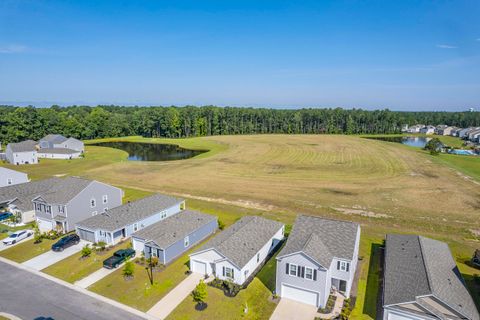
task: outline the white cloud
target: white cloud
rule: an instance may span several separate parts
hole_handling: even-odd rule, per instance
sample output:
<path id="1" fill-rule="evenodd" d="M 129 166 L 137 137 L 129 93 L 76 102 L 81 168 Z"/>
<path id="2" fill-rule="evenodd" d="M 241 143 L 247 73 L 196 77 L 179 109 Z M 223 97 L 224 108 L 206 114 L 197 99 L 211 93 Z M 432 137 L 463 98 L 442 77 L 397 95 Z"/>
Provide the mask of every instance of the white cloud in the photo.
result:
<path id="1" fill-rule="evenodd" d="M 437 44 L 436 47 L 443 49 L 455 49 L 459 47 L 445 44 Z"/>
<path id="2" fill-rule="evenodd" d="M 26 51 L 29 49 L 25 46 L 21 45 L 14 45 L 16 44 L 12 45 L 0 46 L 0 54 L 8 54 L 21 53 Z"/>

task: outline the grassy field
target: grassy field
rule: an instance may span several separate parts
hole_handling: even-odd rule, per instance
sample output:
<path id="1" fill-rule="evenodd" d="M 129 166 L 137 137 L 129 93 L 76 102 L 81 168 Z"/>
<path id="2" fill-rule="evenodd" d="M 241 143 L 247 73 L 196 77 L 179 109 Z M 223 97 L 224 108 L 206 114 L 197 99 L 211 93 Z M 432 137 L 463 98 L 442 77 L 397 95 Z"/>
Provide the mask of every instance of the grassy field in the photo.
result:
<path id="1" fill-rule="evenodd" d="M 112 255 L 116 250 L 123 249 L 131 246 L 130 240 L 111 248 L 107 251 L 97 253 L 94 249 L 90 256 L 82 259 L 80 252 L 58 262 L 42 270 L 43 272 L 68 282 L 73 283 L 87 276 L 103 267 L 103 261 Z"/>
<path id="2" fill-rule="evenodd" d="M 175 143 L 184 147 L 212 150 L 197 157 L 181 161 L 151 162 L 126 161 L 127 154 L 122 151 L 101 147 L 87 146 L 86 158 L 67 161 L 44 161 L 36 166 L 21 166 L 14 169 L 28 172 L 35 178 L 66 174 L 80 175 L 128 188 L 126 194 L 131 200 L 152 192 L 161 192 L 186 197 L 188 207 L 215 214 L 228 225 L 244 214 L 258 214 L 292 224 L 297 213 L 302 213 L 354 221 L 362 224 L 362 267 L 355 318 L 372 319 L 374 315 L 376 277 L 378 266 L 377 259 L 371 259 L 372 249 L 375 255 L 386 232 L 419 233 L 448 242 L 470 287 L 475 289 L 469 278 L 480 271 L 472 269 L 465 263 L 479 245 L 480 225 L 480 158 L 449 155 L 432 156 L 422 150 L 398 144 L 366 139 L 356 136 L 326 135 L 258 135 L 254 136 L 221 136 L 174 140 L 162 139 L 123 138 L 123 140 L 142 142 Z M 116 292 L 116 285 L 112 282 L 103 284 L 106 295 L 120 300 L 129 299 L 128 295 L 138 294 L 141 298 L 130 305 L 142 304 L 145 286 L 128 288 L 123 292 Z"/>
<path id="3" fill-rule="evenodd" d="M 37 256 L 50 250 L 52 244 L 57 240 L 52 240 L 44 239 L 41 243 L 35 244 L 33 239 L 25 241 L 5 250 L 0 251 L 0 256 L 16 262 L 21 263 L 31 259 Z"/>

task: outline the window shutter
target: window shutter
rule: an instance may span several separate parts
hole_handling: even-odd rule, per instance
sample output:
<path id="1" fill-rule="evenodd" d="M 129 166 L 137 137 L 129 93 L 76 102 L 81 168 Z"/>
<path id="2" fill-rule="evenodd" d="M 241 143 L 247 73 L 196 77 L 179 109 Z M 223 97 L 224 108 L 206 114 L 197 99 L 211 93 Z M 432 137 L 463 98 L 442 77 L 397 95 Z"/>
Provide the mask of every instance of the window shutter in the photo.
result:
<path id="1" fill-rule="evenodd" d="M 289 263 L 286 263 L 286 273 L 288 276 L 289 272 Z"/>
<path id="2" fill-rule="evenodd" d="M 340 270 L 340 261 L 337 261 L 337 270 Z"/>
<path id="3" fill-rule="evenodd" d="M 225 266 L 222 267 L 223 275 L 225 278 Z"/>
<path id="4" fill-rule="evenodd" d="M 235 272 L 233 268 L 231 268 L 231 271 L 232 279 L 236 278 L 235 277 Z"/>
<path id="5" fill-rule="evenodd" d="M 349 272 L 349 263 L 346 263 L 346 271 Z"/>
<path id="6" fill-rule="evenodd" d="M 316 281 L 317 279 L 317 272 L 316 268 L 313 272 L 313 280 Z"/>
<path id="7" fill-rule="evenodd" d="M 306 267 L 302 266 L 302 278 L 305 278 L 305 268 Z"/>

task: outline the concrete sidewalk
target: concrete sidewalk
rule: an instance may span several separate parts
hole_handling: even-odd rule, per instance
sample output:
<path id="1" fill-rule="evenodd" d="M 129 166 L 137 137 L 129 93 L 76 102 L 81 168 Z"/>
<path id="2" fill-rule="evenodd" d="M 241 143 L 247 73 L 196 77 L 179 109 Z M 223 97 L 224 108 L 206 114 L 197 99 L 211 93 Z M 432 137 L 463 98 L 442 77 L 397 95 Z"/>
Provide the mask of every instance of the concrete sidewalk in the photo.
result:
<path id="1" fill-rule="evenodd" d="M 81 240 L 79 244 L 70 247 L 61 252 L 49 251 L 31 259 L 21 264 L 37 270 L 41 270 L 46 268 L 51 265 L 56 263 L 76 253 L 81 251 L 82 247 L 89 242 Z"/>
<path id="2" fill-rule="evenodd" d="M 163 298 L 152 307 L 148 312 L 146 313 L 159 319 L 165 319 L 185 298 L 189 296 L 191 292 L 195 289 L 200 280 L 204 278 L 203 274 L 196 273 L 192 273 L 178 285 L 173 289 Z"/>
<path id="3" fill-rule="evenodd" d="M 120 269 L 124 266 L 125 262 L 124 262 L 117 268 L 112 269 L 108 269 L 103 267 L 100 269 L 89 275 L 84 278 L 77 281 L 74 284 L 82 288 L 87 288 L 93 284 L 100 280 L 119 269 Z M 133 261 L 136 257 L 137 255 L 136 255 L 129 260 Z"/>

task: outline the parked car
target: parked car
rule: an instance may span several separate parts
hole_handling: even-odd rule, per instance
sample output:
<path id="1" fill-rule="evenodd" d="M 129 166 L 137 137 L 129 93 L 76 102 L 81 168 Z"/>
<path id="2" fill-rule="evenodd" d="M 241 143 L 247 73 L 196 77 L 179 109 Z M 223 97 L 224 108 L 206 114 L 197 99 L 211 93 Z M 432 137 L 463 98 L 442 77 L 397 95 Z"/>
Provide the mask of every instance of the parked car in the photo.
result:
<path id="1" fill-rule="evenodd" d="M 107 259 L 103 261 L 103 266 L 106 268 L 110 269 L 117 268 L 118 266 L 129 258 L 135 256 L 135 250 L 134 250 L 130 248 L 128 249 L 122 249 L 115 252 L 112 256 Z"/>
<path id="2" fill-rule="evenodd" d="M 60 239 L 60 240 L 53 244 L 51 248 L 53 251 L 60 252 L 69 247 L 77 244 L 81 241 L 80 240 L 79 236 L 76 234 L 70 234 Z"/>
<path id="3" fill-rule="evenodd" d="M 33 231 L 29 230 L 20 230 L 22 231 L 17 231 L 13 233 L 8 237 L 3 240 L 3 242 L 5 245 L 9 245 L 14 244 L 32 235 L 33 233 Z"/>
<path id="4" fill-rule="evenodd" d="M 0 213 L 0 221 L 6 220 L 7 219 L 13 216 L 13 214 L 9 212 L 4 212 Z"/>

